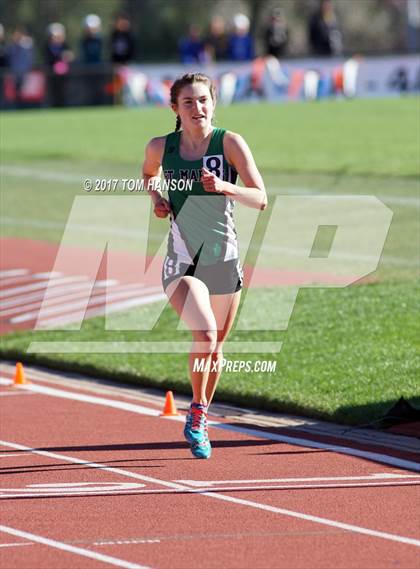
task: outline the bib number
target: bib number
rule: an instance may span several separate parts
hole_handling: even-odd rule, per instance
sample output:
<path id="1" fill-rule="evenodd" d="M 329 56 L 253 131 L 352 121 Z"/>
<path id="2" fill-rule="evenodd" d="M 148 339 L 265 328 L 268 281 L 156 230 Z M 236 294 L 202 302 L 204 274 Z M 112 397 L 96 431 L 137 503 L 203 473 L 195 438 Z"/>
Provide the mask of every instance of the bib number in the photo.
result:
<path id="1" fill-rule="evenodd" d="M 209 156 L 203 156 L 203 166 L 212 173 L 221 179 L 223 179 L 223 155 L 213 155 Z"/>

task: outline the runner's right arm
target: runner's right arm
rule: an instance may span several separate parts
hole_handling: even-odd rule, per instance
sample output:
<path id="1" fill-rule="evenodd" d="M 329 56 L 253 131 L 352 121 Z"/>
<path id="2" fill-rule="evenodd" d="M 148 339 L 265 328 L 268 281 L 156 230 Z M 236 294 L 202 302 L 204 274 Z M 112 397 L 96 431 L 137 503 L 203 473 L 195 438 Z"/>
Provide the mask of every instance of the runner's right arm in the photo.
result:
<path id="1" fill-rule="evenodd" d="M 145 159 L 143 165 L 143 176 L 144 186 L 151 198 L 154 205 L 154 212 L 157 217 L 164 218 L 168 216 L 171 212 L 169 201 L 163 197 L 161 192 L 158 188 L 161 181 L 162 167 L 162 160 L 166 137 L 157 137 L 150 140 L 145 149 Z"/>

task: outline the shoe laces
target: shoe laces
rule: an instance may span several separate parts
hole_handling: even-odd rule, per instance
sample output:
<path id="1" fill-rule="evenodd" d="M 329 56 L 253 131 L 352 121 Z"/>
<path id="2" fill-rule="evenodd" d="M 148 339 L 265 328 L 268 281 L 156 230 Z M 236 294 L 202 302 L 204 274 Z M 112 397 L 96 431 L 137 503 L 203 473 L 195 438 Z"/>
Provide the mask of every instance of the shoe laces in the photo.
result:
<path id="1" fill-rule="evenodd" d="M 201 409 L 193 407 L 192 406 L 191 411 L 192 424 L 191 427 L 192 429 L 197 430 L 206 429 L 207 427 L 207 416 L 205 411 Z"/>

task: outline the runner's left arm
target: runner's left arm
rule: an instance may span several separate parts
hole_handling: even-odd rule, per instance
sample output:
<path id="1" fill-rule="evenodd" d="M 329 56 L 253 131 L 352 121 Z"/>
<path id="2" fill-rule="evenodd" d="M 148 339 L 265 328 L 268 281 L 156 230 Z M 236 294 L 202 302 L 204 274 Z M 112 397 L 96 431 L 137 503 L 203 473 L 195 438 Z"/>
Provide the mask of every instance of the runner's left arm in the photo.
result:
<path id="1" fill-rule="evenodd" d="M 243 204 L 249 207 L 264 210 L 267 206 L 267 195 L 262 177 L 257 167 L 249 146 L 241 136 L 235 133 L 227 132 L 225 135 L 224 148 L 226 157 L 229 163 L 235 168 L 245 187 L 242 187 L 222 180 L 203 167 L 203 173 L 201 181 L 205 190 L 209 192 L 222 193 Z"/>

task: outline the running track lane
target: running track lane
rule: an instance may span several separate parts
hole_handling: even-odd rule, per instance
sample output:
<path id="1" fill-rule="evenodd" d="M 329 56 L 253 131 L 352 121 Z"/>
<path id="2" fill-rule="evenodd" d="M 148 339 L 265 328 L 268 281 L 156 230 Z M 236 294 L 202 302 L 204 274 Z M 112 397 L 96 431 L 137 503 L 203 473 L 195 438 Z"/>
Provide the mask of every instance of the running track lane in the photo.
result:
<path id="1" fill-rule="evenodd" d="M 157 417 L 155 407 L 135 401 L 135 405 L 147 414 L 10 387 L 3 387 L 1 439 L 9 443 L 0 445 L 1 498 L 2 523 L 7 530 L 0 532 L 0 562 L 3 567 L 35 568 L 146 567 L 173 569 L 192 566 L 198 559 L 202 568 L 308 568 L 312 569 L 391 568 L 417 569 L 419 559 L 418 508 L 418 473 L 324 450 L 289 444 L 211 427 L 214 455 L 210 461 L 199 461 L 192 458 L 181 437 L 182 423 Z M 87 395 L 87 391 L 60 387 L 70 397 L 75 393 Z M 134 403 L 129 398 L 112 396 L 112 402 Z M 48 386 L 37 380 L 35 386 Z"/>

